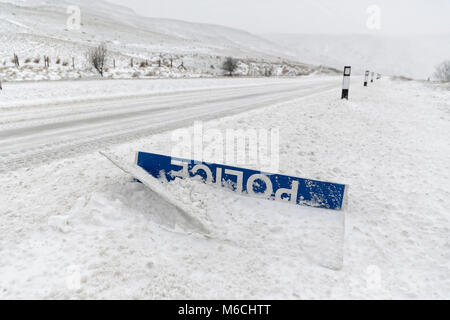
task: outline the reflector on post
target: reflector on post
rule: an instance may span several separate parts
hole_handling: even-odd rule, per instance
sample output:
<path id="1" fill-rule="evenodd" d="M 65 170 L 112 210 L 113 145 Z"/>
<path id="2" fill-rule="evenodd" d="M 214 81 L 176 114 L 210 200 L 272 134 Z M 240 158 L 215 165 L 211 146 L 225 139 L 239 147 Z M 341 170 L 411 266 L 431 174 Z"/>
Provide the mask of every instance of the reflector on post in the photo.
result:
<path id="1" fill-rule="evenodd" d="M 351 66 L 345 66 L 344 71 L 343 87 L 342 92 L 342 98 L 340 99 L 346 99 L 348 100 L 349 91 L 350 81 L 351 70 Z"/>
<path id="2" fill-rule="evenodd" d="M 345 67 L 344 72 L 344 76 L 350 76 L 351 74 L 351 67 L 347 66 L 349 67 Z"/>

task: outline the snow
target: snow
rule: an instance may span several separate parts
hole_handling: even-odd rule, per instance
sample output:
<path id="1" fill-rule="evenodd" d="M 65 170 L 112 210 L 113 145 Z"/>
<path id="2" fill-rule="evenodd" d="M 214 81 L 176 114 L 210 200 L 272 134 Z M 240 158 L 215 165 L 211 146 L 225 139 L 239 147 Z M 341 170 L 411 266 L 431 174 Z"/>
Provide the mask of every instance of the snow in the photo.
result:
<path id="1" fill-rule="evenodd" d="M 315 72 L 334 73 L 328 68 L 321 68 L 301 63 L 286 50 L 267 40 L 244 31 L 215 25 L 199 24 L 174 20 L 141 17 L 129 10 L 104 1 L 93 1 L 81 0 L 53 1 L 31 0 L 26 2 L 1 0 L 0 5 L 0 77 L 3 81 L 21 81 L 73 79 L 98 77 L 97 72 L 87 64 L 86 53 L 90 47 L 105 43 L 109 54 L 104 77 L 116 79 L 147 78 L 169 78 L 211 76 L 223 75 L 222 65 L 226 57 L 231 56 L 241 61 L 241 67 L 237 74 L 248 76 L 264 76 L 266 69 L 273 69 L 273 75 L 287 76 L 311 74 Z M 67 26 L 69 15 L 66 10 L 69 5 L 79 6 L 81 13 L 81 30 L 73 30 Z M 14 53 L 19 56 L 20 66 L 16 67 L 12 61 Z M 44 66 L 44 56 L 50 57 L 50 68 Z M 72 67 L 72 58 L 75 58 L 75 68 Z M 148 62 L 148 66 L 140 66 L 143 62 Z M 131 67 L 132 57 L 135 63 Z"/>
<path id="2" fill-rule="evenodd" d="M 207 238 L 186 228 L 174 228 L 173 216 L 164 203 L 144 186 L 136 183 L 95 150 L 34 166 L 25 164 L 22 168 L 0 173 L 0 298 L 105 298 L 148 299 L 192 298 L 197 299 L 273 298 L 300 299 L 349 298 L 431 298 L 450 299 L 449 211 L 450 201 L 450 144 L 450 92 L 446 86 L 422 82 L 384 79 L 364 89 L 359 78 L 352 78 L 349 101 L 339 101 L 340 91 L 335 90 L 203 123 L 206 128 L 228 129 L 280 128 L 280 173 L 350 184 L 349 203 L 345 213 L 335 214 L 244 197 L 191 180 L 181 180 L 164 186 L 168 193 L 182 201 L 211 232 Z M 136 150 L 170 154 L 172 131 L 168 130 L 112 146 L 107 150 L 131 165 Z M 174 90 L 192 87 L 216 86 L 218 80 L 199 79 L 194 82 L 155 82 L 154 91 Z M 42 99 L 57 99 L 54 92 L 60 92 L 62 100 L 67 92 L 77 95 L 70 82 L 61 82 L 59 88 Z M 91 84 L 105 88 L 117 85 L 117 81 L 99 81 Z M 328 262 L 335 262 L 344 257 L 342 268 L 330 268 Z M 13 93 L 6 99 L 11 107 L 20 96 Z M 253 84 L 254 80 L 238 79 Z"/>
<path id="3" fill-rule="evenodd" d="M 449 53 L 448 36 L 396 38 L 359 36 L 277 35 L 265 38 L 232 28 L 173 20 L 141 17 L 128 9 L 103 1 L 71 0 L 0 0 L 0 78 L 4 87 L 0 94 L 0 298 L 89 299 L 322 299 L 381 298 L 394 299 L 450 299 L 450 143 L 450 86 L 443 84 L 384 78 L 364 89 L 361 77 L 352 77 L 349 101 L 339 101 L 342 76 L 324 76 L 336 70 L 300 63 L 305 62 L 341 68 L 350 61 L 355 75 L 367 69 L 383 73 L 426 78 Z M 203 120 L 204 129 L 278 129 L 280 133 L 280 174 L 350 184 L 348 203 L 344 212 L 326 211 L 240 196 L 228 190 L 207 185 L 197 180 L 182 180 L 158 185 L 156 193 L 137 183 L 98 152 L 105 151 L 131 167 L 137 150 L 171 155 L 174 149 L 173 130 L 181 127 L 191 133 L 193 120 Z M 85 62 L 86 49 L 106 41 L 110 56 L 103 80 Z M 68 30 L 66 8 L 70 5 L 81 6 L 82 30 Z M 236 78 L 214 78 L 222 74 L 221 65 L 227 55 L 240 59 Z M 20 68 L 11 61 L 14 52 L 20 56 Z M 43 55 L 50 56 L 50 67 L 45 69 Z M 270 70 L 274 78 L 260 78 Z M 260 170 L 256 164 L 245 166 Z M 219 142 L 211 141 L 205 149 Z"/>
<path id="4" fill-rule="evenodd" d="M 208 120 L 247 111 L 320 93 L 327 90 L 336 90 L 340 82 L 336 77 L 322 78 L 298 78 L 278 79 L 276 83 L 258 79 L 248 79 L 248 85 L 243 82 L 236 86 L 213 87 L 221 84 L 221 80 L 211 81 L 211 88 L 196 90 L 194 85 L 197 81 L 192 80 L 193 90 L 171 92 L 142 94 L 142 89 L 130 82 L 124 83 L 110 81 L 100 82 L 84 82 L 85 88 L 76 93 L 73 101 L 67 92 L 72 92 L 64 87 L 72 87 L 72 82 L 63 82 L 58 88 L 62 96 L 67 95 L 65 102 L 54 96 L 55 104 L 45 100 L 39 105 L 32 102 L 22 106 L 18 103 L 12 101 L 9 108 L 3 108 L 1 116 L 0 146 L 1 152 L 0 171 L 17 169 L 27 163 L 45 162 L 49 159 L 61 158 L 132 140 L 155 133 L 192 124 L 195 120 Z M 96 86 L 99 91 L 104 91 L 103 87 L 113 86 L 121 91 L 122 97 L 105 97 L 77 100 L 78 95 L 90 90 L 85 89 Z M 30 99 L 37 93 L 55 89 L 47 82 L 39 82 L 29 95 Z M 18 91 L 26 93 L 29 83 L 14 84 Z M 174 87 L 183 86 L 182 82 L 166 82 L 169 89 L 171 83 Z M 10 88 L 8 83 L 4 90 L 8 92 Z M 133 92 L 141 93 L 132 96 Z"/>
<path id="5" fill-rule="evenodd" d="M 62 105 L 75 102 L 103 100 L 105 99 L 114 100 L 135 97 L 145 97 L 151 95 L 162 95 L 166 93 L 182 92 L 200 90 L 209 90 L 223 88 L 235 88 L 253 86 L 264 86 L 298 82 L 299 80 L 295 78 L 190 78 L 188 79 L 138 79 L 128 80 L 120 79 L 113 81 L 92 80 L 86 81 L 62 81 L 50 82 L 46 81 L 30 82 L 12 82 L 3 84 L 4 89 L 0 95 L 0 109 L 5 109 L 16 108 L 16 109 L 42 106 L 49 105 Z M 305 76 L 300 79 L 300 81 L 318 82 L 323 80 L 327 81 L 330 77 L 322 76 Z"/>

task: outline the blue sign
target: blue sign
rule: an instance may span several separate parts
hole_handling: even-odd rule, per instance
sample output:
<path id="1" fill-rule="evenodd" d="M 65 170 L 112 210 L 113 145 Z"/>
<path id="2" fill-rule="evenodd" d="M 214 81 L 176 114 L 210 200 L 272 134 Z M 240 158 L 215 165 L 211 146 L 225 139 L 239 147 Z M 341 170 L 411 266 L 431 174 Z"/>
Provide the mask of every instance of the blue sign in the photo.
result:
<path id="1" fill-rule="evenodd" d="M 198 176 L 205 182 L 211 184 L 228 187 L 236 192 L 249 195 L 249 196 L 258 197 L 280 201 L 285 201 L 294 204 L 333 210 L 342 210 L 347 189 L 346 185 L 287 176 L 228 166 L 160 155 L 148 153 L 138 152 L 137 157 L 137 165 L 142 168 L 154 177 L 158 179 L 163 178 L 170 182 L 178 178 L 190 178 Z"/>

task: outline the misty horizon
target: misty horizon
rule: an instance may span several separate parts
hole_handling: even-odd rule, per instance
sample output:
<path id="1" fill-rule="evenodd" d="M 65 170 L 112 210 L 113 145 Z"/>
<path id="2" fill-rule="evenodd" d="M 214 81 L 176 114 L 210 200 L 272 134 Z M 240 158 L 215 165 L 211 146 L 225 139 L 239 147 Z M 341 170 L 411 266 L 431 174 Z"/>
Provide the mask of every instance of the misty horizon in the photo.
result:
<path id="1" fill-rule="evenodd" d="M 398 36 L 415 35 L 443 35 L 450 34 L 450 21 L 447 16 L 450 11 L 450 2 L 443 0 L 430 1 L 420 0 L 407 1 L 403 0 L 394 1 L 377 0 L 373 1 L 357 0 L 329 1 L 331 0 L 309 1 L 282 0 L 275 3 L 264 3 L 248 0 L 244 2 L 232 0 L 227 2 L 227 6 L 213 1 L 194 1 L 168 0 L 161 3 L 153 1 L 135 0 L 108 0 L 108 2 L 121 5 L 131 9 L 138 15 L 147 17 L 179 20 L 196 23 L 220 25 L 243 30 L 256 34 L 297 34 L 368 35 Z M 375 29 L 368 28 L 367 22 L 370 17 L 369 7 L 377 6 L 379 10 L 380 27 Z"/>

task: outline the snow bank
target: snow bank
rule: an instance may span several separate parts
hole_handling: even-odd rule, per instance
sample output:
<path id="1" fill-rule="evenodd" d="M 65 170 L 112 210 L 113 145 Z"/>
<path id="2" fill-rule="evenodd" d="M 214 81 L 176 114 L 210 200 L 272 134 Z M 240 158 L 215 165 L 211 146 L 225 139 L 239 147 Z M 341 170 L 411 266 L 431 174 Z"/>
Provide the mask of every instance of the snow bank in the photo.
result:
<path id="1" fill-rule="evenodd" d="M 178 181 L 165 187 L 184 202 L 196 208 L 197 216 L 214 232 L 206 237 L 173 228 L 168 211 L 145 187 L 131 180 L 97 152 L 0 175 L 0 297 L 7 298 L 264 298 L 450 298 L 449 218 L 450 192 L 449 178 L 450 92 L 429 84 L 383 80 L 368 88 L 353 83 L 349 101 L 339 101 L 339 92 L 329 93 L 286 104 L 206 123 L 204 127 L 225 128 L 280 128 L 280 173 L 348 183 L 350 188 L 348 209 L 345 222 L 344 265 L 340 271 L 325 268 L 306 252 L 325 253 L 333 236 L 332 229 L 325 229 L 320 221 L 343 223 L 343 217 L 311 216 L 311 212 L 289 211 L 294 207 L 243 197 L 193 181 Z M 115 147 L 111 150 L 132 163 L 136 149 L 171 154 L 171 133 L 167 132 Z M 297 230 L 322 234 L 325 242 L 318 247 L 308 241 L 309 235 Z"/>

